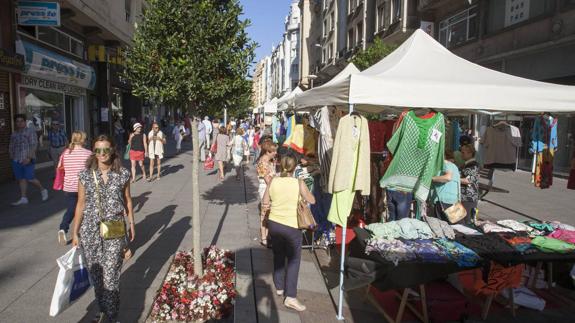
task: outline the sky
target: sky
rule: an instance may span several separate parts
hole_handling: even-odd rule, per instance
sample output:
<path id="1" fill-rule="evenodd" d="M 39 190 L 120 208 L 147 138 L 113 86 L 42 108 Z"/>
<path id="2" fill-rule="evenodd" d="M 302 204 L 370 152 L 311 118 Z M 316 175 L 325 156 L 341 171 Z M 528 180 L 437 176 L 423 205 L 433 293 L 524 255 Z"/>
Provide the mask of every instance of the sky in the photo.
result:
<path id="1" fill-rule="evenodd" d="M 252 25 L 248 28 L 248 32 L 251 38 L 260 45 L 255 51 L 256 55 L 255 62 L 266 56 L 271 54 L 272 46 L 278 44 L 282 38 L 284 30 L 284 21 L 289 12 L 291 0 L 240 0 L 244 10 L 244 18 L 250 19 Z"/>

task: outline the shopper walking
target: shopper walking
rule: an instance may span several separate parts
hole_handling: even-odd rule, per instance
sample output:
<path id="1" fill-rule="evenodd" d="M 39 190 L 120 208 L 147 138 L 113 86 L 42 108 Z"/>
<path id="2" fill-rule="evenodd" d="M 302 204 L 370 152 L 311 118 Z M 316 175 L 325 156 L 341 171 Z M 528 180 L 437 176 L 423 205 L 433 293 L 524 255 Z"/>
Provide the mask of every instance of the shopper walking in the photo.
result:
<path id="1" fill-rule="evenodd" d="M 233 163 L 236 173 L 236 180 L 240 181 L 241 168 L 245 149 L 246 149 L 247 145 L 243 137 L 244 133 L 244 128 L 238 128 L 236 134 L 233 138 L 232 143 L 232 159 Z"/>
<path id="2" fill-rule="evenodd" d="M 180 153 L 181 149 L 181 144 L 183 139 L 186 134 L 186 130 L 183 121 L 179 121 L 173 129 L 172 134 L 174 137 L 175 142 L 176 140 L 176 153 Z"/>
<path id="3" fill-rule="evenodd" d="M 67 245 L 67 235 L 70 225 L 73 220 L 78 198 L 78 176 L 80 172 L 86 168 L 86 163 L 93 153 L 84 147 L 87 135 L 82 131 L 73 131 L 71 141 L 68 147 L 63 153 L 59 167 L 64 167 L 64 179 L 63 190 L 65 195 L 67 208 L 61 221 L 58 233 L 58 241 L 60 245 Z"/>
<path id="4" fill-rule="evenodd" d="M 268 247 L 268 230 L 266 220 L 267 212 L 261 205 L 265 191 L 272 178 L 276 176 L 275 157 L 277 153 L 277 145 L 270 140 L 266 140 L 261 145 L 261 154 L 258 160 L 256 168 L 259 183 L 258 190 L 258 194 L 260 201 L 260 242 L 263 246 Z"/>
<path id="5" fill-rule="evenodd" d="M 218 163 L 219 175 L 220 180 L 223 180 L 225 175 L 225 167 L 224 169 L 225 164 L 228 160 L 227 156 L 228 154 L 228 149 L 231 144 L 230 138 L 227 134 L 226 128 L 223 126 L 221 126 L 218 133 L 214 139 L 217 145 L 216 153 L 215 155 L 215 159 Z"/>
<path id="6" fill-rule="evenodd" d="M 157 122 L 152 122 L 152 129 L 148 135 L 148 157 L 150 160 L 148 182 L 153 180 L 154 167 L 154 163 L 158 164 L 157 165 L 157 174 L 156 179 L 159 180 L 161 175 L 161 159 L 163 159 L 164 151 L 164 144 L 166 143 L 166 139 L 164 133 L 160 130 Z"/>
<path id="7" fill-rule="evenodd" d="M 129 155 L 131 163 L 131 182 L 134 183 L 136 178 L 136 163 L 139 164 L 141 170 L 143 175 L 143 180 L 146 180 L 146 176 L 144 164 L 144 159 L 147 154 L 148 144 L 146 135 L 142 133 L 142 125 L 139 123 L 135 123 L 133 126 L 133 131 L 130 135 L 129 139 L 130 149 Z"/>
<path id="8" fill-rule="evenodd" d="M 123 258 L 127 250 L 127 237 L 111 238 L 105 238 L 101 235 L 100 228 L 102 220 L 123 222 L 126 215 L 128 220 L 129 234 L 130 241 L 134 241 L 135 235 L 134 221 L 130 191 L 130 172 L 121 166 L 121 162 L 112 140 L 104 135 L 97 137 L 93 145 L 94 154 L 88 161 L 87 168 L 79 173 L 78 200 L 75 215 L 72 246 L 81 245 L 93 285 L 97 302 L 103 315 L 98 322 L 116 322 L 118 317 L 120 305 L 120 278 Z"/>
<path id="9" fill-rule="evenodd" d="M 53 162 L 54 168 L 56 170 L 59 162 L 60 156 L 68 144 L 68 140 L 66 134 L 58 120 L 53 120 L 51 124 L 51 128 L 48 134 L 48 140 L 50 145 L 49 150 L 49 154 Z"/>
<path id="10" fill-rule="evenodd" d="M 445 158 L 443 168 L 439 175 L 432 177 L 432 182 L 431 199 L 433 203 L 435 216 L 444 220 L 447 220 L 444 214 L 443 210 L 447 209 L 453 205 L 460 201 L 460 174 L 456 164 L 454 162 L 454 154 L 449 150 L 445 150 Z"/>
<path id="11" fill-rule="evenodd" d="M 464 222 L 468 224 L 476 220 L 475 219 L 479 197 L 479 185 L 478 181 L 479 173 L 479 165 L 475 159 L 475 147 L 471 144 L 460 146 L 461 156 L 465 162 L 465 164 L 461 171 L 461 197 L 462 203 L 467 212 Z"/>
<path id="12" fill-rule="evenodd" d="M 281 177 L 276 177 L 272 179 L 264 194 L 262 208 L 270 210 L 268 222 L 268 226 L 272 242 L 274 268 L 273 279 L 276 290 L 278 296 L 285 296 L 284 305 L 297 311 L 303 311 L 307 308 L 297 299 L 297 286 L 301 256 L 302 234 L 298 227 L 297 218 L 298 201 L 301 199 L 311 204 L 315 204 L 315 199 L 303 181 L 293 177 L 293 173 L 297 163 L 293 156 L 283 156 L 280 163 L 281 167 Z"/>
<path id="13" fill-rule="evenodd" d="M 48 190 L 43 187 L 39 180 L 35 179 L 35 165 L 36 151 L 38 143 L 38 138 L 35 130 L 26 126 L 26 116 L 22 114 L 16 114 L 14 117 L 15 127 L 15 131 L 11 134 L 9 146 L 9 156 L 11 160 L 11 164 L 15 178 L 19 185 L 21 196 L 19 200 L 10 205 L 17 206 L 28 204 L 27 191 L 28 183 L 32 184 L 40 189 L 42 201 L 48 200 Z"/>
<path id="14" fill-rule="evenodd" d="M 200 161 L 203 162 L 205 161 L 206 155 L 205 149 L 206 145 L 206 128 L 203 122 L 198 118 L 196 118 L 197 126 L 198 127 L 199 153 Z M 194 149 L 196 148 L 195 146 Z"/>
<path id="15" fill-rule="evenodd" d="M 213 130 L 212 122 L 210 120 L 208 116 L 205 116 L 204 120 L 201 122 L 204 124 L 205 130 L 205 146 L 208 150 L 211 146 L 211 137 Z"/>

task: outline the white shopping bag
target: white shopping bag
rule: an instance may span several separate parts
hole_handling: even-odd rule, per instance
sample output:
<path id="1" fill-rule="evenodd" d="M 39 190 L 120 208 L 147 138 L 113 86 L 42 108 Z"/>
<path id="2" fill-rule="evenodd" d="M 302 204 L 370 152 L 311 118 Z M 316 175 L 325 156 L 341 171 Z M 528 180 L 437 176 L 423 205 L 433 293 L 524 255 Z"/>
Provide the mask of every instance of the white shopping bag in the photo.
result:
<path id="1" fill-rule="evenodd" d="M 59 267 L 59 272 L 52 299 L 50 309 L 50 316 L 56 316 L 70 306 L 75 301 L 81 297 L 90 287 L 89 273 L 85 264 L 85 260 L 81 251 L 78 247 L 74 247 L 61 257 L 56 260 Z"/>

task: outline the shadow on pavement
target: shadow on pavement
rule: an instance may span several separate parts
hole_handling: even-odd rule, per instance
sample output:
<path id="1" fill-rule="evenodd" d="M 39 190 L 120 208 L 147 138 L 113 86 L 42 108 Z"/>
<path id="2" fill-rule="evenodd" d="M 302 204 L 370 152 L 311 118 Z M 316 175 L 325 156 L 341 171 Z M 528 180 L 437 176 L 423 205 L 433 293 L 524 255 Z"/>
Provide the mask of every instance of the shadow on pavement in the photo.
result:
<path id="1" fill-rule="evenodd" d="M 136 197 L 132 197 L 133 209 L 134 213 L 138 213 L 149 199 L 149 197 L 147 196 L 151 195 L 151 191 L 146 191 L 148 192 L 145 192 Z"/>
<path id="2" fill-rule="evenodd" d="M 182 169 L 184 168 L 184 166 L 180 164 L 176 165 L 168 165 L 162 166 L 162 176 L 165 176 L 176 173 Z"/>

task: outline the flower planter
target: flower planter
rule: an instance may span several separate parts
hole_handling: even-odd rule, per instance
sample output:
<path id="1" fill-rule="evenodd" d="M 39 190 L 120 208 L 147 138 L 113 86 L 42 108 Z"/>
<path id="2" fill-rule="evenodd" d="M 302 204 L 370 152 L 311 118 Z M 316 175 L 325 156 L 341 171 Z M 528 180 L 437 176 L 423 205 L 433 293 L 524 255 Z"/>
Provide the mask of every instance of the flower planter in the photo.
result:
<path id="1" fill-rule="evenodd" d="M 152 306 L 149 322 L 203 322 L 209 320 L 226 318 L 233 310 L 235 293 L 235 277 L 234 254 L 230 251 L 219 249 L 214 246 L 204 249 L 202 257 L 204 264 L 204 277 L 199 277 L 194 274 L 192 252 L 179 251 L 174 257 L 165 279 L 157 294 Z"/>

